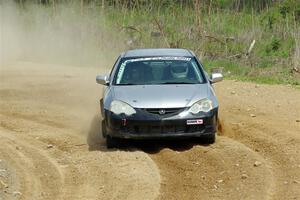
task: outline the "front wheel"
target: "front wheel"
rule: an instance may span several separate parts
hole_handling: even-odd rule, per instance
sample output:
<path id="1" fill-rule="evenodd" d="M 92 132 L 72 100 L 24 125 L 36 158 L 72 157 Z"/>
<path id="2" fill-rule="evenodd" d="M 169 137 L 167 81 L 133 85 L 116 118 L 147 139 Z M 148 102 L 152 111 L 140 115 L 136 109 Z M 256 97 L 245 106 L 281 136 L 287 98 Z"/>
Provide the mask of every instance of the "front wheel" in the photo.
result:
<path id="1" fill-rule="evenodd" d="M 210 134 L 203 137 L 205 138 L 203 138 L 205 143 L 207 144 L 211 144 L 215 143 L 216 137 L 216 133 L 212 133 Z"/>
<path id="2" fill-rule="evenodd" d="M 106 136 L 106 125 L 105 120 L 102 120 L 101 125 L 102 137 L 105 138 L 106 138 L 107 134 Z"/>
<path id="3" fill-rule="evenodd" d="M 119 139 L 111 137 L 112 136 L 108 135 L 106 137 L 106 145 L 108 149 L 113 148 L 114 148 L 118 147 L 120 143 L 119 140 Z"/>

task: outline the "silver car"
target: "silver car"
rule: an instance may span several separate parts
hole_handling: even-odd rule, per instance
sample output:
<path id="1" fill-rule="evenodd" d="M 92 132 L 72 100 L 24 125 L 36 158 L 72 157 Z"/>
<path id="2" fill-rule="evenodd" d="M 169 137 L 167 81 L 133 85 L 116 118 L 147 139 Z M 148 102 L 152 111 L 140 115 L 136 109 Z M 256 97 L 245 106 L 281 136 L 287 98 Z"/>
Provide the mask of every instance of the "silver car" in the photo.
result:
<path id="1" fill-rule="evenodd" d="M 192 51 L 184 49 L 137 49 L 135 50 L 130 50 L 120 55 L 112 69 L 110 75 L 98 76 L 96 78 L 97 83 L 104 85 L 103 97 L 100 101 L 101 113 L 103 118 L 102 123 L 102 135 L 106 140 L 107 148 L 117 147 L 125 139 L 151 139 L 174 138 L 200 138 L 209 143 L 214 143 L 216 135 L 218 115 L 218 104 L 212 84 L 222 80 L 222 75 L 218 73 L 214 73 L 209 77 L 204 70 L 202 65 Z"/>

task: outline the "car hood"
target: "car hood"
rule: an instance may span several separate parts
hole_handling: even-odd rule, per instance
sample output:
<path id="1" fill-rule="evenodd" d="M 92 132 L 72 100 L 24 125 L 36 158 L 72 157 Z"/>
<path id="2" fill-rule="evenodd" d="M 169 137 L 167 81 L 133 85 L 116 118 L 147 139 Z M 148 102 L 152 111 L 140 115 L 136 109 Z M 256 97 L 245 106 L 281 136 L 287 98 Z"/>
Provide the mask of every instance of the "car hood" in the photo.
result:
<path id="1" fill-rule="evenodd" d="M 137 85 L 125 86 L 113 86 L 112 89 L 113 100 L 120 100 L 129 104 L 133 107 L 138 108 L 175 108 L 188 107 L 197 101 L 208 97 L 208 84 L 188 84 L 184 85 L 182 84 L 180 85 L 143 85 L 135 86 Z"/>

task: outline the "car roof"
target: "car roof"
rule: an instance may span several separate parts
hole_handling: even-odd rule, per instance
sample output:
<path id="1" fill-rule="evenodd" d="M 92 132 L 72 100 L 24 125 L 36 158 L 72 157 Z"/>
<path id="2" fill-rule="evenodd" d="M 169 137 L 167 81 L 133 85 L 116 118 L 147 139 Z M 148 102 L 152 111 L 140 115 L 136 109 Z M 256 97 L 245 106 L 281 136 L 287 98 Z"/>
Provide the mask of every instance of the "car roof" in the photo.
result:
<path id="1" fill-rule="evenodd" d="M 176 56 L 189 57 L 193 57 L 194 55 L 191 51 L 186 49 L 170 48 L 158 48 L 154 49 L 138 49 L 130 50 L 126 52 L 121 56 L 125 58 L 134 57 L 149 57 L 166 56 Z"/>

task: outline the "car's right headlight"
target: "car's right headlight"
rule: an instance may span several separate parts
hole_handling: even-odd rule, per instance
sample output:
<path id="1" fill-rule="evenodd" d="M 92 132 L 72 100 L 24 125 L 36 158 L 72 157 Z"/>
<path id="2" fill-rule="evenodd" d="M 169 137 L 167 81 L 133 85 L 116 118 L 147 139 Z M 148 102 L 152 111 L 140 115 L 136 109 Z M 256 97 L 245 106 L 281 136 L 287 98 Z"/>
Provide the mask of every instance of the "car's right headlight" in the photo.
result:
<path id="1" fill-rule="evenodd" d="M 127 115 L 128 116 L 132 115 L 136 113 L 135 109 L 128 104 L 124 102 L 117 100 L 115 100 L 111 102 L 110 108 L 109 110 L 114 113 L 118 115 L 123 114 Z"/>
<path id="2" fill-rule="evenodd" d="M 189 112 L 191 112 L 193 114 L 198 114 L 200 112 L 208 112 L 213 109 L 213 104 L 211 100 L 206 98 L 204 99 L 203 99 L 195 103 L 189 108 Z"/>

